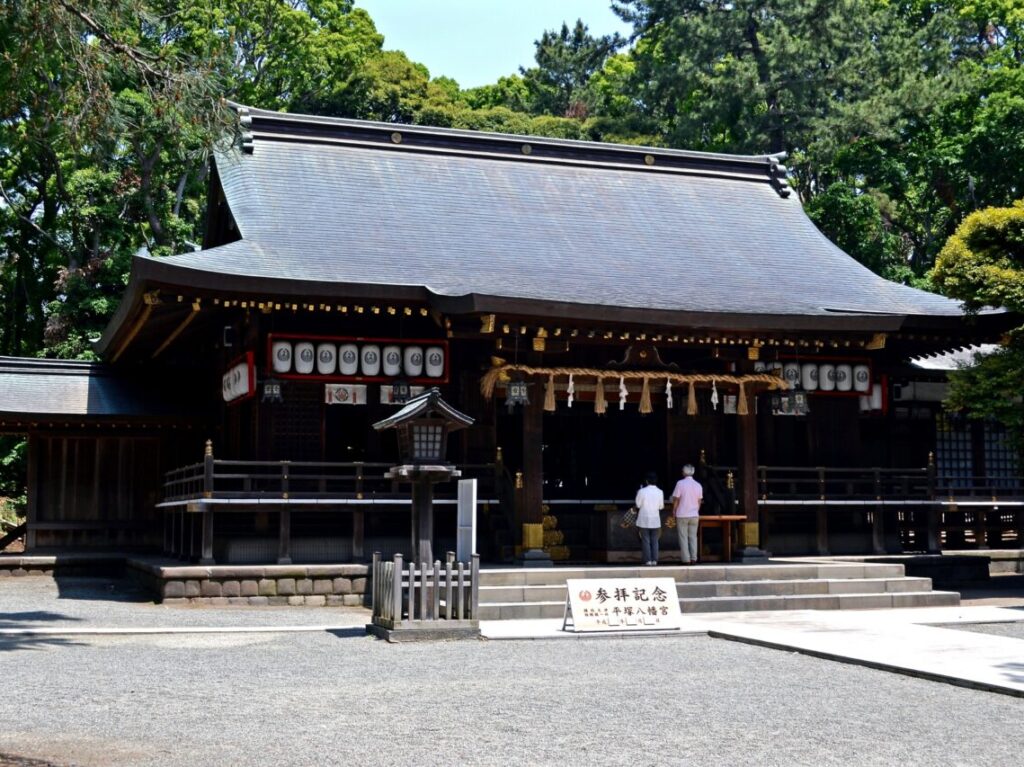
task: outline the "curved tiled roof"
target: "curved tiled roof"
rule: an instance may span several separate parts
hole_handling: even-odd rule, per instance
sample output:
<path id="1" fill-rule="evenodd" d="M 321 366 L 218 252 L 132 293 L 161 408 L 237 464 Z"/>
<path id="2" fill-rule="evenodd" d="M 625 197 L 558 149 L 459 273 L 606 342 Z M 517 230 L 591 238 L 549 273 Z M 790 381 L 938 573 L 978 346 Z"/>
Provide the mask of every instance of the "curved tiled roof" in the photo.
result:
<path id="1" fill-rule="evenodd" d="M 778 156 L 740 157 L 290 115 L 239 108 L 248 133 L 241 145 L 217 156 L 217 172 L 241 240 L 217 247 L 163 259 L 141 257 L 135 271 L 158 281 L 199 286 L 226 283 L 267 290 L 314 289 L 326 295 L 380 291 L 432 300 L 447 311 L 519 310 L 524 313 L 593 316 L 611 308 L 642 321 L 654 317 L 691 324 L 726 315 L 767 317 L 760 326 L 898 329 L 909 318 L 960 318 L 963 312 L 958 302 L 881 279 L 819 233 L 785 183 Z"/>

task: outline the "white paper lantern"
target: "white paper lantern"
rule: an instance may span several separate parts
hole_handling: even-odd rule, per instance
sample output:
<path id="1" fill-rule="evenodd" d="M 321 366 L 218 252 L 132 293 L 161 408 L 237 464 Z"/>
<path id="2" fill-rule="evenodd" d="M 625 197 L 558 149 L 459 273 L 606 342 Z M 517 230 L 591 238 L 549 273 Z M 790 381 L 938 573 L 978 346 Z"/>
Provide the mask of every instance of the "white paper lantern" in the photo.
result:
<path id="1" fill-rule="evenodd" d="M 272 357 L 272 368 L 275 373 L 286 373 L 291 370 L 293 357 L 292 344 L 286 341 L 275 341 L 272 345 L 271 353 Z"/>
<path id="2" fill-rule="evenodd" d="M 388 345 L 383 348 L 382 353 L 382 364 L 384 375 L 392 377 L 399 376 L 402 370 L 402 353 L 400 347 L 396 345 Z"/>
<path id="3" fill-rule="evenodd" d="M 783 371 L 783 377 L 791 387 L 795 387 L 800 384 L 801 376 L 801 371 L 800 364 L 795 362 L 788 362 L 784 364 Z"/>
<path id="4" fill-rule="evenodd" d="M 359 352 L 358 347 L 354 344 L 344 344 L 339 346 L 338 367 L 341 374 L 347 376 L 353 376 L 357 374 L 359 366 Z"/>
<path id="5" fill-rule="evenodd" d="M 783 363 L 779 361 L 773 361 L 768 366 L 768 370 L 774 375 L 781 377 L 783 373 Z"/>
<path id="6" fill-rule="evenodd" d="M 820 391 L 834 391 L 836 387 L 835 365 L 828 363 L 819 366 L 819 373 L 818 377 L 819 387 Z"/>
<path id="7" fill-rule="evenodd" d="M 763 361 L 755 361 L 754 366 L 754 373 L 764 373 L 768 368 L 767 363 Z"/>
<path id="8" fill-rule="evenodd" d="M 439 378 L 443 376 L 445 368 L 445 364 L 444 349 L 439 346 L 426 347 L 424 354 L 426 374 L 428 377 Z"/>
<path id="9" fill-rule="evenodd" d="M 859 412 L 868 412 L 872 410 L 871 400 L 871 396 L 858 396 L 859 406 Z"/>
<path id="10" fill-rule="evenodd" d="M 404 352 L 404 367 L 405 375 L 412 378 L 419 377 L 423 375 L 424 355 L 422 347 L 416 346 L 408 346 Z"/>
<path id="11" fill-rule="evenodd" d="M 249 367 L 247 363 L 240 363 L 236 368 L 238 371 L 237 389 L 236 396 L 239 397 L 245 396 L 249 394 L 250 388 Z"/>
<path id="12" fill-rule="evenodd" d="M 317 347 L 317 372 L 321 375 L 332 375 L 336 372 L 337 350 L 333 343 L 320 343 Z"/>
<path id="13" fill-rule="evenodd" d="M 804 363 L 801 368 L 801 385 L 804 390 L 811 391 L 818 389 L 818 365 L 815 363 Z"/>
<path id="14" fill-rule="evenodd" d="M 871 407 L 872 410 L 881 411 L 883 408 L 883 392 L 881 382 L 876 381 L 871 391 L 870 397 Z"/>
<path id="15" fill-rule="evenodd" d="M 374 344 L 367 344 L 362 347 L 360 353 L 360 366 L 362 375 L 367 376 L 375 376 L 379 375 L 381 367 L 381 351 L 379 346 Z"/>
<path id="16" fill-rule="evenodd" d="M 296 372 L 303 374 L 307 374 L 312 373 L 315 365 L 316 354 L 313 344 L 308 342 L 302 342 L 295 345 L 295 358 L 294 362 Z"/>
<path id="17" fill-rule="evenodd" d="M 853 367 L 853 384 L 854 390 L 864 393 L 868 392 L 871 388 L 870 383 L 870 370 L 868 365 L 860 364 Z"/>
<path id="18" fill-rule="evenodd" d="M 840 364 L 835 367 L 836 390 L 847 392 L 852 390 L 853 380 L 852 366 L 848 364 Z"/>

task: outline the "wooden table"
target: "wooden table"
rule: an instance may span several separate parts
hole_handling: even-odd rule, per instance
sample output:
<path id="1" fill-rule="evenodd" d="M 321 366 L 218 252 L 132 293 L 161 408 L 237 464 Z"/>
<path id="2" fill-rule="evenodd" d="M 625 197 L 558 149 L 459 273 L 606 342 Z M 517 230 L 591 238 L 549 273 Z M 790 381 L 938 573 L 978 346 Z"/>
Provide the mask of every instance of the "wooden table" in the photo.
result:
<path id="1" fill-rule="evenodd" d="M 698 537 L 698 550 L 701 554 L 701 560 L 731 562 L 732 548 L 733 522 L 741 522 L 746 521 L 745 515 L 703 515 L 699 515 Z M 721 561 L 715 558 L 703 556 L 703 531 L 705 527 L 722 529 L 722 554 Z"/>

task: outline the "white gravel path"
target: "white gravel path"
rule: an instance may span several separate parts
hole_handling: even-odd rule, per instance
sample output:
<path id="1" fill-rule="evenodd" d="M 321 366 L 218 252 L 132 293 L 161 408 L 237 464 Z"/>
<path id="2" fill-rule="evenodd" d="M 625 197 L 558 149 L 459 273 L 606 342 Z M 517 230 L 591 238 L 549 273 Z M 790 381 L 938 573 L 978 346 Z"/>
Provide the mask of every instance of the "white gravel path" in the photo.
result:
<path id="1" fill-rule="evenodd" d="M 1024 701 L 799 655 L 702 637 L 605 638 L 572 642 L 535 641 L 463 642 L 393 645 L 366 637 L 355 626 L 335 633 L 69 637 L 0 642 L 0 668 L 6 692 L 0 705 L 0 752 L 84 767 L 242 765 L 680 765 L 1018 765 Z M 32 606 L 2 584 L 0 609 L 74 614 L 85 624 L 146 615 L 151 606 L 83 599 L 43 597 Z M 167 615 L 209 613 L 210 625 L 225 623 L 236 609 L 178 610 Z M 266 618 L 282 610 L 250 610 Z"/>

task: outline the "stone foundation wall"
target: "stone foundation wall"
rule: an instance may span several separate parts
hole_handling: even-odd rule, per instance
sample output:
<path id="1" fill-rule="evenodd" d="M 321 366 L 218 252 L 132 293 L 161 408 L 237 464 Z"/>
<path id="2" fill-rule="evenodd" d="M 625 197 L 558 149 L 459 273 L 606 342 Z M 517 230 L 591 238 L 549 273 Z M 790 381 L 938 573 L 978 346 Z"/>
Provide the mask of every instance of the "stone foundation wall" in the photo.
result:
<path id="1" fill-rule="evenodd" d="M 371 596 L 368 585 L 368 566 L 355 564 L 292 566 L 285 565 L 251 566 L 161 566 L 138 560 L 129 560 L 128 573 L 152 592 L 156 601 L 168 604 L 202 603 L 217 605 L 365 606 L 369 606 Z"/>
<path id="2" fill-rule="evenodd" d="M 57 577 L 68 576 L 96 576 L 119 577 L 124 573 L 124 558 L 99 555 L 82 554 L 70 555 L 0 555 L 0 577 L 41 576 Z"/>

